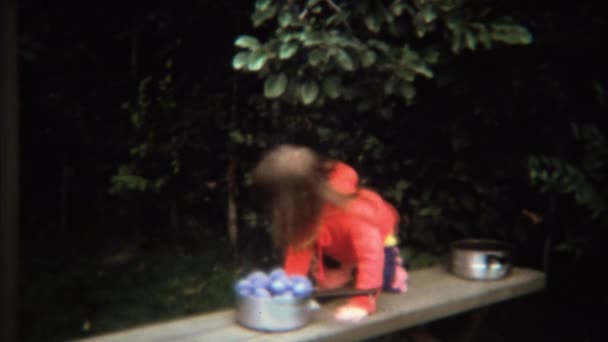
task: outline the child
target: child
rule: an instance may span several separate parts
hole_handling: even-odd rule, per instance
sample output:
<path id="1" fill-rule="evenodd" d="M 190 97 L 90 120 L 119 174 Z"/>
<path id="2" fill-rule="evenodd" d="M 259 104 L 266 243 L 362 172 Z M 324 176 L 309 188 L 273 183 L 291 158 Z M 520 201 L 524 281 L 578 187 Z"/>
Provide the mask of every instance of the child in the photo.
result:
<path id="1" fill-rule="evenodd" d="M 281 145 L 268 153 L 259 163 L 253 173 L 254 184 L 266 198 L 271 214 L 273 236 L 276 244 L 286 250 L 284 266 L 286 273 L 306 275 L 311 271 L 319 288 L 333 288 L 344 286 L 352 279 L 356 289 L 373 289 L 404 293 L 407 289 L 407 274 L 402 264 L 395 236 L 399 219 L 397 211 L 374 191 L 358 187 L 358 175 L 351 167 L 341 162 L 323 158 L 308 148 L 294 145 Z M 357 321 L 376 311 L 376 295 L 353 297 L 333 314 L 335 318 L 342 321 Z M 323 261 L 329 258 L 338 263 L 332 270 Z"/>

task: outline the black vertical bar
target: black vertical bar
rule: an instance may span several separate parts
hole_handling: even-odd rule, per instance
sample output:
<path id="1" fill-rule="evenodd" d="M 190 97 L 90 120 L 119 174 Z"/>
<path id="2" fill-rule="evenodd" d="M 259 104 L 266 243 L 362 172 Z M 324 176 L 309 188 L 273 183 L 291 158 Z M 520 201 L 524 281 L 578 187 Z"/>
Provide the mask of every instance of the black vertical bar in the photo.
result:
<path id="1" fill-rule="evenodd" d="M 19 143 L 18 105 L 17 38 L 17 11 L 16 0 L 0 0 L 0 225 L 0 341 L 12 342 L 17 340 L 17 289 L 19 205 L 19 169 L 18 165 Z"/>

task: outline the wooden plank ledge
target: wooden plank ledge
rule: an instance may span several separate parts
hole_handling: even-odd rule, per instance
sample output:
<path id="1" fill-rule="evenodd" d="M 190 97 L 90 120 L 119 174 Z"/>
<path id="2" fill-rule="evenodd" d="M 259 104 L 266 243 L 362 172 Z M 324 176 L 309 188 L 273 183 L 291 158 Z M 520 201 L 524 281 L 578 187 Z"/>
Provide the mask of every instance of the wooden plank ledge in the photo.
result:
<path id="1" fill-rule="evenodd" d="M 332 317 L 333 310 L 344 301 L 339 300 L 326 304 L 320 309 L 314 312 L 312 321 L 306 326 L 295 331 L 280 333 L 263 333 L 249 330 L 234 323 L 234 310 L 226 310 L 182 319 L 170 322 L 151 325 L 118 332 L 82 340 L 92 342 L 139 341 L 301 341 L 349 341 L 365 339 L 412 327 L 460 313 L 542 290 L 545 286 L 545 275 L 541 272 L 525 268 L 514 267 L 510 275 L 504 279 L 493 281 L 471 281 L 458 278 L 450 274 L 441 267 L 433 267 L 410 272 L 409 291 L 405 294 L 381 294 L 378 300 L 378 312 L 361 322 L 349 324 L 335 322 Z"/>

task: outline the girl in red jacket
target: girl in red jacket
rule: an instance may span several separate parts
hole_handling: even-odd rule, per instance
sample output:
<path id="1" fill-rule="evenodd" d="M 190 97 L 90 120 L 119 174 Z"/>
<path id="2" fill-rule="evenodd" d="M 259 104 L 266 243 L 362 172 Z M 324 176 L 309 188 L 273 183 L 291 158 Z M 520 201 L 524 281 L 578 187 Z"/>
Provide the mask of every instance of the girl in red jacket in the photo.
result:
<path id="1" fill-rule="evenodd" d="M 358 186 L 358 175 L 351 167 L 341 162 L 325 159 L 306 147 L 287 145 L 282 145 L 270 151 L 259 163 L 253 173 L 254 185 L 266 195 L 271 215 L 273 237 L 276 244 L 286 251 L 284 267 L 287 274 L 313 275 L 319 288 L 334 288 L 346 285 L 352 279 L 356 289 L 374 289 L 395 292 L 405 292 L 407 288 L 407 274 L 402 264 L 397 245 L 396 233 L 399 216 L 396 210 L 375 192 Z M 357 321 L 376 311 L 376 295 L 353 297 L 335 312 L 335 318 L 342 321 Z M 330 269 L 328 260 L 332 261 L 334 267 Z"/>

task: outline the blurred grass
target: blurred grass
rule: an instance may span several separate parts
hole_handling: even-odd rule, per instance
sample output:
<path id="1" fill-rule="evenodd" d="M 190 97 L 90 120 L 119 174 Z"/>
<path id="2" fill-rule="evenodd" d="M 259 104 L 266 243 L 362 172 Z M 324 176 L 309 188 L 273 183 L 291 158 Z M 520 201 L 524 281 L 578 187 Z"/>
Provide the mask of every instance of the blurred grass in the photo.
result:
<path id="1" fill-rule="evenodd" d="M 132 327 L 230 307 L 233 303 L 232 284 L 243 270 L 233 258 L 226 257 L 225 253 L 207 250 L 195 253 L 165 249 L 159 249 L 137 253 L 129 262 L 118 264 L 105 264 L 98 258 L 40 258 L 29 262 L 22 272 L 21 291 L 21 315 L 20 320 L 22 341 L 63 341 L 67 339 L 80 338 Z"/>

